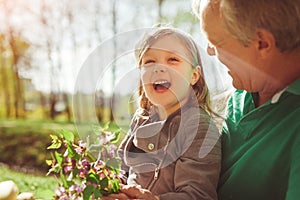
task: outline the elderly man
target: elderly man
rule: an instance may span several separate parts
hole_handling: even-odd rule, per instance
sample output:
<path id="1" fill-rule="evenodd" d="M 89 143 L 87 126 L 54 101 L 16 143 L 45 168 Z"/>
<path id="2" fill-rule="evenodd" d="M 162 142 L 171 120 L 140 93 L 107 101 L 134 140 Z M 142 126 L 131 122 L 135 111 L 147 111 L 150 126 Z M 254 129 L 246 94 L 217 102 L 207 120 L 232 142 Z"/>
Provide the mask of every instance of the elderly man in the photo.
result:
<path id="1" fill-rule="evenodd" d="M 194 9 L 200 20 L 200 24 L 203 32 L 209 42 L 207 49 L 208 54 L 215 56 L 226 66 L 233 80 L 233 86 L 237 89 L 230 99 L 228 105 L 228 110 L 222 133 L 222 167 L 218 190 L 218 199 L 254 200 L 279 199 L 294 200 L 300 198 L 300 0 L 197 0 Z"/>

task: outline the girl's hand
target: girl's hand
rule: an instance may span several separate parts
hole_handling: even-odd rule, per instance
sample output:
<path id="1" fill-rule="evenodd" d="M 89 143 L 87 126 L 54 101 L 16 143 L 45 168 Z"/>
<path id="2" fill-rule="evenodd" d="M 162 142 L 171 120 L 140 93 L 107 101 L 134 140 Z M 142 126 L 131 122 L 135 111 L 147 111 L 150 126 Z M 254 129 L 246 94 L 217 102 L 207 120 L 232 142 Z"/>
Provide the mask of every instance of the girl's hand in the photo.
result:
<path id="1" fill-rule="evenodd" d="M 107 196 L 104 196 L 100 199 L 105 200 L 117 200 L 115 199 L 120 200 L 125 200 L 125 199 L 127 200 L 132 199 L 130 197 L 123 193 L 119 193 L 117 194 L 111 194 Z"/>
<path id="2" fill-rule="evenodd" d="M 159 200 L 159 197 L 152 194 L 149 190 L 143 189 L 138 186 L 132 185 L 123 185 L 121 189 L 120 193 L 116 194 L 111 194 L 107 196 L 102 197 L 103 200 L 142 200 L 142 199 L 147 200 Z"/>
<path id="3" fill-rule="evenodd" d="M 133 185 L 124 185 L 121 190 L 122 194 L 123 193 L 132 199 L 138 199 L 155 200 L 159 200 L 159 197 L 152 194 L 149 190 L 143 189 L 137 186 Z"/>
<path id="4" fill-rule="evenodd" d="M 111 194 L 107 196 L 104 196 L 100 199 L 105 200 L 117 200 L 115 199 L 119 200 L 123 200 L 127 199 L 127 200 L 131 199 L 130 197 L 120 191 L 119 193 L 115 194 Z M 123 188 L 124 186 L 124 185 L 120 183 L 120 187 Z"/>

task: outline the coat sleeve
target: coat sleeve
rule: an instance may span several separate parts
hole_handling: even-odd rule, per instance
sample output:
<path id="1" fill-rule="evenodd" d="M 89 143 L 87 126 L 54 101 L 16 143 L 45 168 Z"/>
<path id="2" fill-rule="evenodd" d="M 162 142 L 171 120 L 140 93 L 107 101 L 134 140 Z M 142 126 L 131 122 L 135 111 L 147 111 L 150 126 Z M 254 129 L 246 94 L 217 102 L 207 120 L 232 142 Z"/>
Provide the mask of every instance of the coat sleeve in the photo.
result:
<path id="1" fill-rule="evenodd" d="M 220 135 L 218 130 L 214 124 L 207 115 L 201 114 L 199 119 L 189 119 L 185 122 L 184 129 L 185 139 L 183 139 L 184 152 L 176 162 L 174 180 L 175 192 L 166 193 L 159 196 L 161 200 L 181 199 L 198 200 L 217 199 L 217 185 L 220 173 L 221 157 L 221 150 Z M 189 134 L 195 130 L 197 131 L 197 135 L 191 136 Z"/>
<path id="2" fill-rule="evenodd" d="M 124 173 L 122 177 L 121 178 L 123 184 L 127 184 L 127 182 L 129 174 L 129 170 L 130 170 L 129 166 L 126 165 L 125 156 L 126 147 L 128 144 L 132 139 L 132 132 L 134 132 L 137 127 L 146 122 L 147 122 L 147 118 L 145 121 L 145 118 L 141 117 L 141 114 L 139 114 L 140 110 L 134 114 L 134 116 L 131 121 L 129 130 L 122 140 L 118 148 L 118 155 L 122 162 L 121 167 Z M 128 152 L 131 149 L 127 149 Z"/>
<path id="3" fill-rule="evenodd" d="M 123 184 L 127 184 L 127 180 L 129 171 L 129 167 L 126 164 L 124 159 L 125 155 L 125 150 L 126 146 L 129 141 L 131 137 L 131 134 L 132 130 L 134 127 L 138 122 L 138 120 L 136 116 L 131 120 L 130 127 L 130 129 L 129 130 L 122 140 L 118 148 L 118 155 L 121 160 L 122 164 L 121 165 L 121 169 L 122 169 L 124 174 L 121 177 L 122 182 Z"/>

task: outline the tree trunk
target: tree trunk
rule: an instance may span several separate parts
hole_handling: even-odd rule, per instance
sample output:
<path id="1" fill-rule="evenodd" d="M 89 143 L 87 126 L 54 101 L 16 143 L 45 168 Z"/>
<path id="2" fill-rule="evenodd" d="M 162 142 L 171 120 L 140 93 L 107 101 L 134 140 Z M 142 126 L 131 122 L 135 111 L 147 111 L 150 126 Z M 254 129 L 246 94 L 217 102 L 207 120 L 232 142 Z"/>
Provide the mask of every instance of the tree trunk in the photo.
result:
<path id="1" fill-rule="evenodd" d="M 117 43 L 115 37 L 113 40 L 113 48 L 114 55 L 113 57 L 114 59 L 112 63 L 112 90 L 113 92 L 114 88 L 116 77 L 116 63 L 117 47 Z M 116 4 L 116 0 L 113 0 L 112 7 L 112 19 L 113 25 L 112 30 L 113 28 L 113 34 L 116 35 L 117 33 L 117 27 Z M 113 113 L 115 105 L 114 93 L 111 97 L 110 115 L 110 121 L 114 121 Z"/>
<path id="2" fill-rule="evenodd" d="M 158 22 L 160 22 L 162 18 L 162 4 L 164 0 L 158 0 Z"/>
<path id="3" fill-rule="evenodd" d="M 45 96 L 44 95 L 41 91 L 40 94 L 40 104 L 43 111 L 43 118 L 46 119 L 47 119 L 46 108 L 47 105 Z"/>
<path id="4" fill-rule="evenodd" d="M 6 118 L 9 118 L 11 115 L 11 101 L 9 89 L 9 83 L 7 77 L 7 68 L 4 64 L 4 63 L 1 58 L 1 62 L 2 61 L 0 65 L 2 66 L 1 69 L 2 85 L 3 91 L 4 91 L 3 95 L 5 104 L 5 114 Z"/>
<path id="5" fill-rule="evenodd" d="M 56 116 L 56 112 L 55 107 L 58 99 L 57 98 L 57 94 L 56 94 L 53 92 L 51 92 L 50 95 L 50 117 L 53 121 L 54 120 Z"/>
<path id="6" fill-rule="evenodd" d="M 19 75 L 18 66 L 17 67 L 19 60 L 19 55 L 15 40 L 13 34 L 12 30 L 10 30 L 9 33 L 9 42 L 12 54 L 12 69 L 14 76 L 14 101 L 15 113 L 15 117 L 18 118 L 22 115 L 20 114 L 24 114 L 24 110 L 22 113 L 22 106 L 20 106 L 24 100 L 24 94 L 23 96 L 24 91 L 22 89 L 21 83 Z"/>
<path id="7" fill-rule="evenodd" d="M 68 121 L 71 122 L 72 118 L 71 114 L 71 110 L 69 101 L 69 97 L 68 97 L 67 93 L 63 93 L 63 98 L 65 106 L 66 106 L 65 111 L 67 115 Z"/>

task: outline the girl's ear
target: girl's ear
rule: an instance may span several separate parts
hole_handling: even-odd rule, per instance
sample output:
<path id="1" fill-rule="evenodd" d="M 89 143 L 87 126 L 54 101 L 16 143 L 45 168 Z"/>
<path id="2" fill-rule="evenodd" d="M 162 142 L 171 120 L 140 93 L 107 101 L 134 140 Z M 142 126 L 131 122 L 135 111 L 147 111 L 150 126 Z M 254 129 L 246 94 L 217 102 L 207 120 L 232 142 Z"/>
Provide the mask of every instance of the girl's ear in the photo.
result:
<path id="1" fill-rule="evenodd" d="M 199 79 L 201 75 L 201 69 L 199 65 L 197 66 L 193 69 L 193 73 L 191 78 L 190 83 L 192 86 L 196 84 Z"/>

